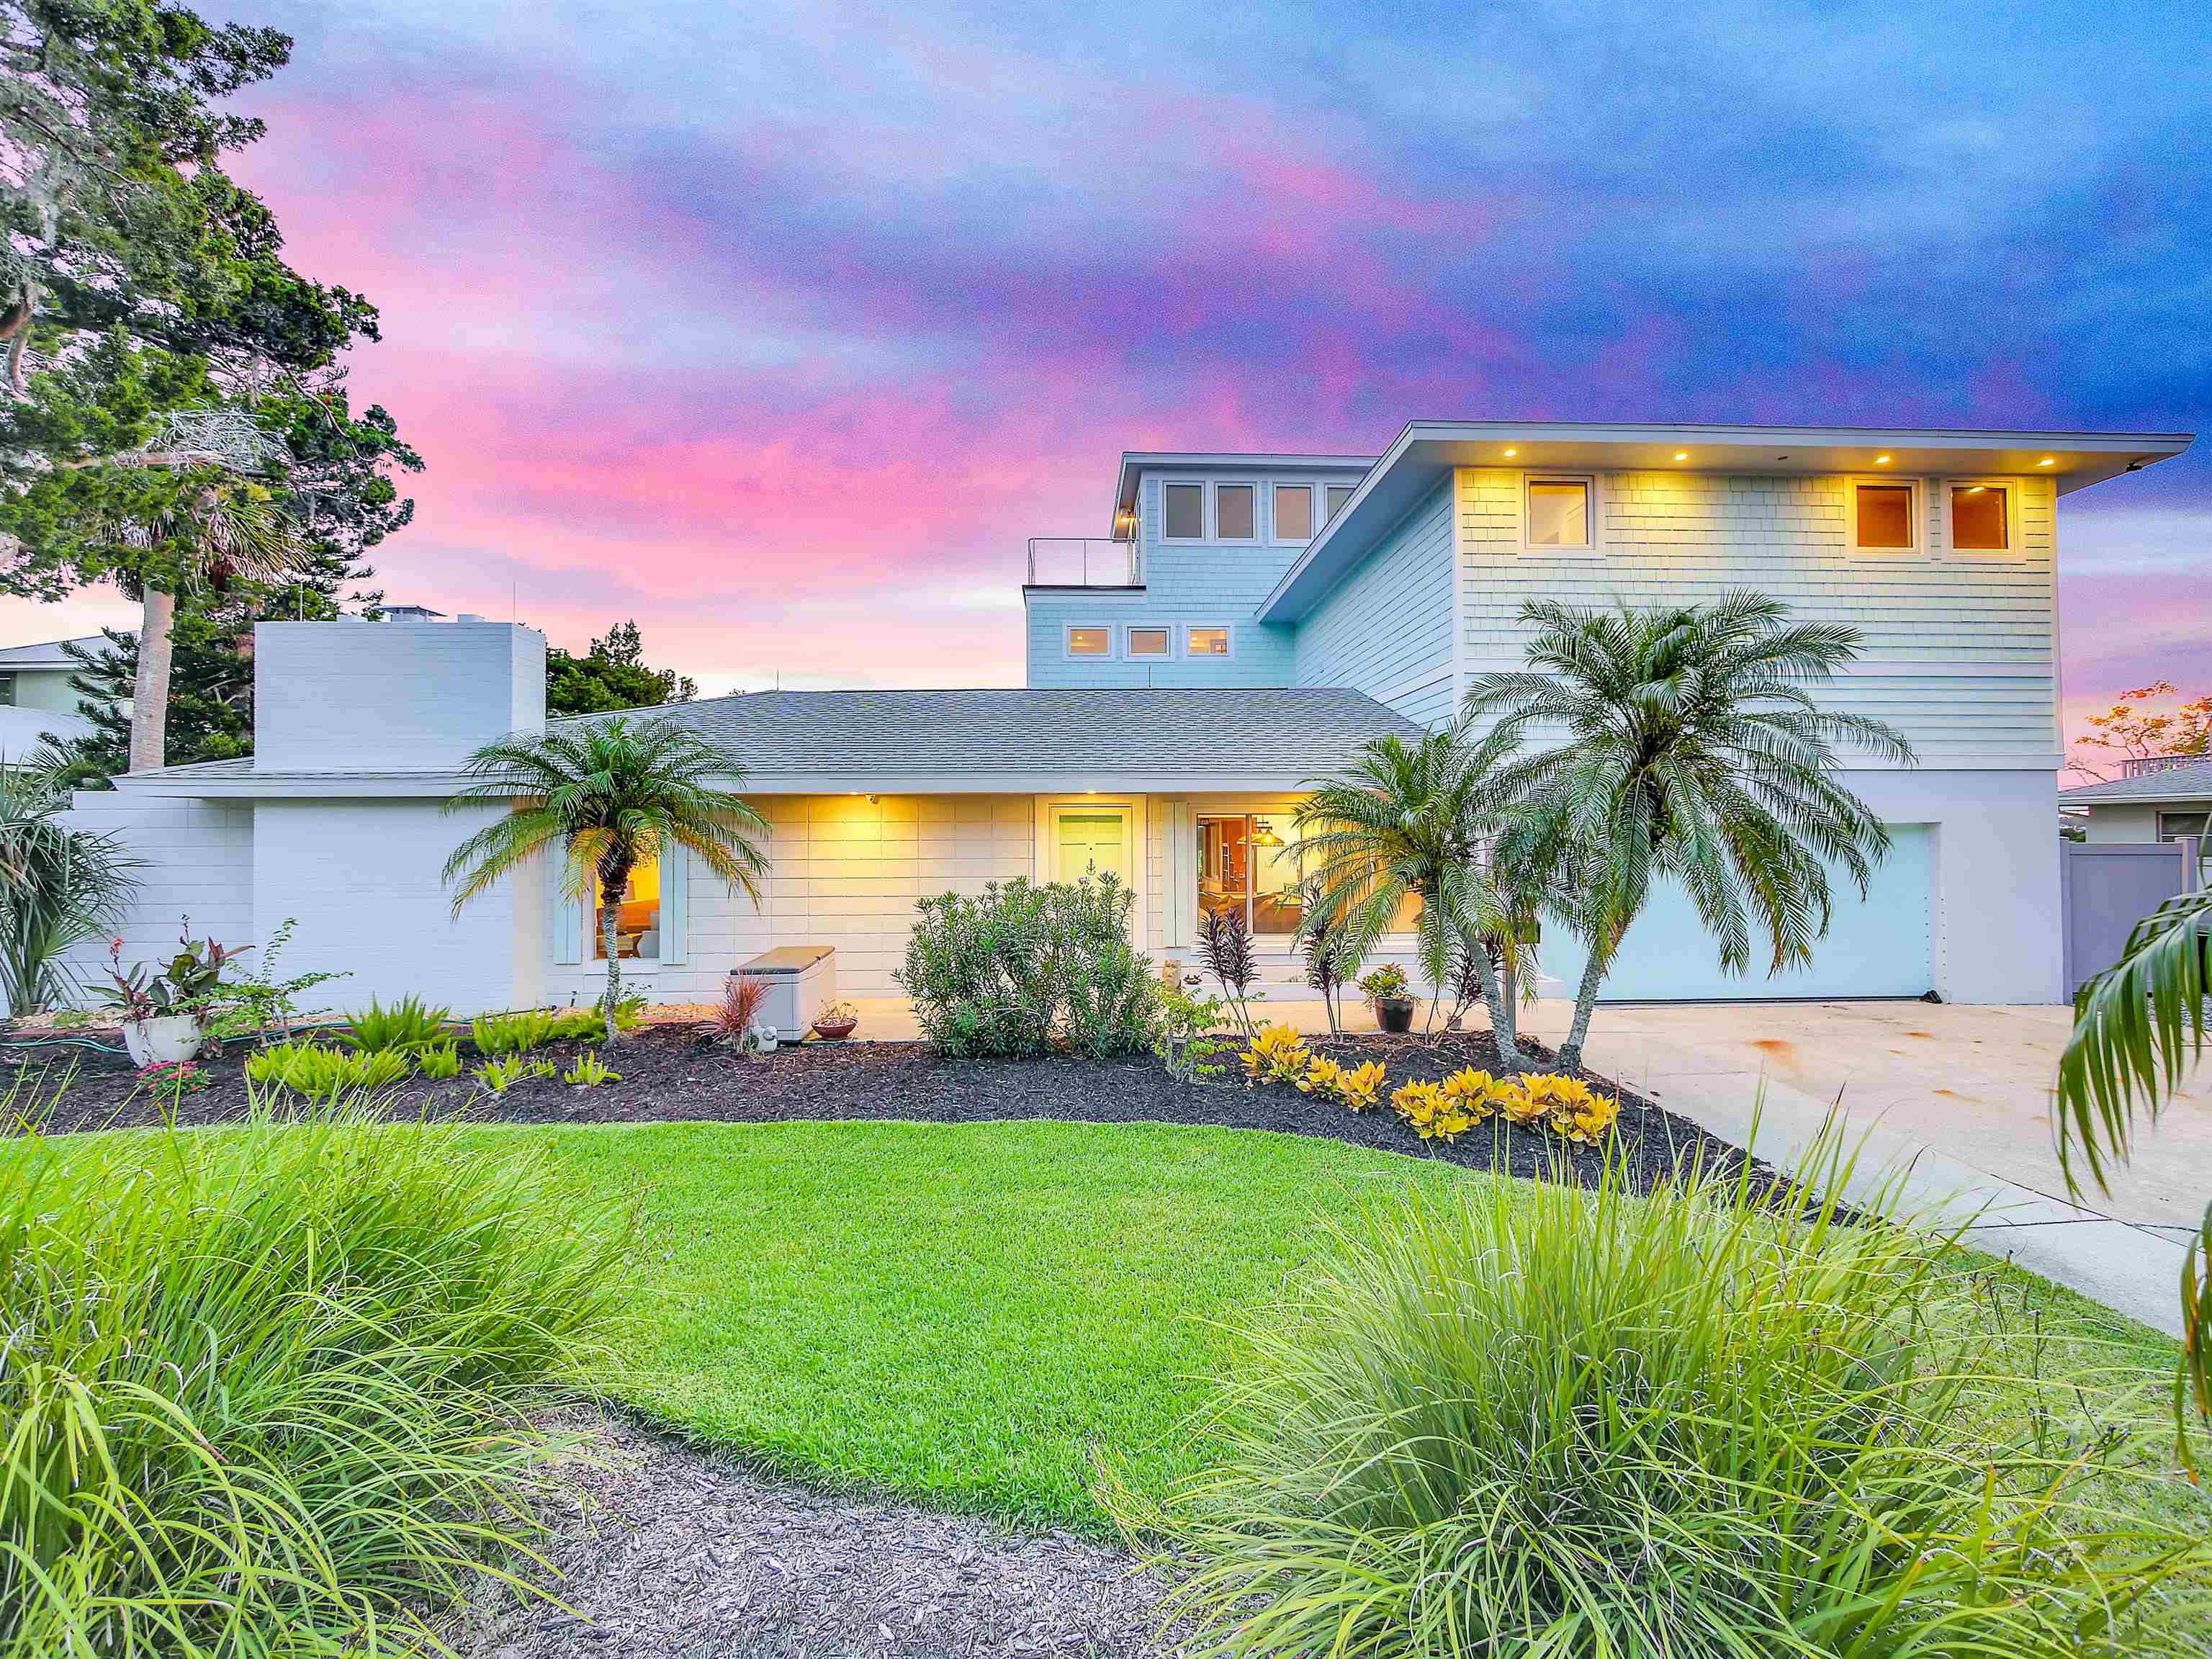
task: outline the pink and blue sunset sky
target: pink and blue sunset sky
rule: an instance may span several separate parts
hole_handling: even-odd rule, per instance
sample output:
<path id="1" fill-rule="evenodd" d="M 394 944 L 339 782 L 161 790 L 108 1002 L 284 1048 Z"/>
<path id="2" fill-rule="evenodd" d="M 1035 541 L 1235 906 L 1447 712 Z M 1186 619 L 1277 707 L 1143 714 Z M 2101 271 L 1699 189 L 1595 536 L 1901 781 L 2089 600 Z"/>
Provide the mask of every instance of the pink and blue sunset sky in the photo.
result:
<path id="1" fill-rule="evenodd" d="M 352 354 L 356 399 L 385 404 L 425 457 L 414 525 L 377 551 L 390 599 L 531 621 L 568 647 L 635 616 L 652 657 L 717 691 L 765 685 L 1019 684 L 1019 564 L 1027 536 L 1103 534 L 1122 448 L 1380 450 L 1409 417 L 1470 417 L 2198 429 L 2212 404 L 2212 189 L 2196 7 L 2033 6 L 1995 28 L 1983 8 L 1739 6 L 1691 15 L 1623 6 L 1222 8 L 610 4 L 274 1 L 211 10 L 293 33 L 293 65 L 248 100 L 270 131 L 235 169 L 276 208 L 295 264 L 380 306 L 384 339 Z M 2154 674 L 2212 686 L 2212 445 L 2069 499 L 2063 512 L 2062 628 L 2069 721 Z M 0 611 L 0 643 L 46 638 L 134 617 L 111 594 Z"/>

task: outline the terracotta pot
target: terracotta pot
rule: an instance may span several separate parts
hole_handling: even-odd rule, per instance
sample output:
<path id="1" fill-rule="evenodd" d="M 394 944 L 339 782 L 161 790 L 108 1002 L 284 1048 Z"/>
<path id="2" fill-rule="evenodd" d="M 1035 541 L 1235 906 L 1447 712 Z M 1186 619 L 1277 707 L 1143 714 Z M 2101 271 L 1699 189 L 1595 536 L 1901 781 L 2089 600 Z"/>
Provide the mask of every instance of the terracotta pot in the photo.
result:
<path id="1" fill-rule="evenodd" d="M 842 1041 L 849 1037 L 859 1024 L 856 1018 L 836 1020 L 816 1020 L 811 1028 L 817 1036 L 826 1041 Z"/>
<path id="2" fill-rule="evenodd" d="M 193 1059 L 205 1038 L 198 1020 L 187 1015 L 174 1015 L 125 1023 L 122 1028 L 126 1049 L 135 1064 L 142 1067 L 152 1064 L 177 1063 Z"/>
<path id="3" fill-rule="evenodd" d="M 1386 1033 L 1402 1034 L 1409 1033 L 1416 1005 L 1412 998 L 1376 998 L 1371 1005 L 1380 1028 Z"/>

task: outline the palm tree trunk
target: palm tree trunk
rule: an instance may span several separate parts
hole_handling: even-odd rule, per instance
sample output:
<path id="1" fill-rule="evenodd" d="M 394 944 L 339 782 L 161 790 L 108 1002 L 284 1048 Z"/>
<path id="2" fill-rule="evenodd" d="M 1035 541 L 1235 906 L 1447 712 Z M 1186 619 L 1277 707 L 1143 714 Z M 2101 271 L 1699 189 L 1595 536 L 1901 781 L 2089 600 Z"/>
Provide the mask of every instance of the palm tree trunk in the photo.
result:
<path id="1" fill-rule="evenodd" d="M 141 627 L 138 633 L 128 769 L 134 772 L 160 768 L 165 763 L 166 722 L 170 683 L 175 597 L 148 585 L 143 592 Z"/>
<path id="2" fill-rule="evenodd" d="M 1581 1068 L 1583 1045 L 1598 990 L 1603 977 L 1602 957 L 1593 945 L 1580 982 L 1568 1037 L 1557 1052 L 1556 1065 L 1562 1073 Z"/>
<path id="3" fill-rule="evenodd" d="M 617 1040 L 614 1011 L 620 998 L 621 974 L 617 944 L 621 897 L 626 890 L 630 868 L 626 865 L 618 865 L 601 872 L 601 930 L 604 952 L 607 965 L 607 986 L 603 1004 L 604 1042 L 611 1046 Z"/>
<path id="4" fill-rule="evenodd" d="M 1494 975 L 1489 971 L 1487 951 L 1484 951 L 1477 971 L 1501 1065 L 1510 1072 L 1519 1073 L 1526 1064 L 1517 1049 L 1517 1012 L 1514 1005 L 1510 969 L 1501 963 L 1500 974 Z"/>

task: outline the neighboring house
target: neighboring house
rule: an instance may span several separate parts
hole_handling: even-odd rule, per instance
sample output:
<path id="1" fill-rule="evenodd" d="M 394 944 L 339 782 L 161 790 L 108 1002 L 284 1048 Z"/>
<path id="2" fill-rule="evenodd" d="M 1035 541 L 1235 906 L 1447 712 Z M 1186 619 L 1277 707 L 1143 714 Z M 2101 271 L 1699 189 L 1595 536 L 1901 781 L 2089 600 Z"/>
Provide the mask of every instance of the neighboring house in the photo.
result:
<path id="1" fill-rule="evenodd" d="M 90 732 L 92 723 L 76 710 L 84 696 L 70 684 L 78 667 L 64 653 L 64 645 L 94 650 L 106 642 L 98 635 L 75 639 L 0 648 L 0 757 L 15 758 L 38 746 L 46 733 L 67 740 Z"/>
<path id="2" fill-rule="evenodd" d="M 1728 978 L 1680 892 L 1659 891 L 1607 982 L 1616 998 L 1917 996 L 1996 1004 L 2059 1000 L 2056 559 L 2058 496 L 2181 452 L 2185 435 L 1413 422 L 1382 458 L 1139 453 L 1123 458 L 1106 541 L 1032 543 L 1025 600 L 1028 687 L 1007 690 L 773 692 L 690 702 L 672 711 L 725 735 L 750 769 L 746 787 L 770 822 L 772 871 L 757 908 L 674 857 L 613 899 L 627 976 L 659 1000 L 711 998 L 731 968 L 771 945 L 832 945 L 845 993 L 889 995 L 918 896 L 1000 879 L 1114 869 L 1138 892 L 1138 943 L 1156 956 L 1187 956 L 1203 908 L 1234 906 L 1249 915 L 1273 977 L 1295 978 L 1296 871 L 1284 850 L 1303 782 L 1342 767 L 1366 739 L 1447 720 L 1473 675 L 1521 664 L 1524 599 L 1677 604 L 1748 586 L 1863 631 L 1865 654 L 1826 696 L 1902 727 L 1920 751 L 1917 769 L 1862 765 L 1848 781 L 1892 825 L 1894 849 L 1863 902 L 1846 886 L 1811 968 L 1779 977 Z M 439 866 L 484 814 L 444 811 L 468 751 L 503 732 L 543 726 L 544 640 L 532 629 L 466 619 L 453 623 L 264 623 L 256 631 L 257 738 L 253 760 L 133 774 L 76 811 L 154 854 L 157 871 L 125 933 L 144 955 L 170 942 L 179 912 L 226 939 L 257 939 L 297 917 L 288 969 L 350 970 L 343 1000 L 418 991 L 462 1011 L 588 997 L 601 981 L 597 907 L 569 900 L 541 867 L 453 916 Z M 1544 974 L 1571 983 L 1581 954 L 1571 939 L 1546 939 Z"/>
<path id="3" fill-rule="evenodd" d="M 2063 791 L 2059 799 L 2063 809 L 2078 815 L 2089 843 L 2149 843 L 2196 840 L 2199 847 L 2200 884 L 2212 884 L 2212 757 L 2155 757 L 2124 761 L 2120 779 Z"/>

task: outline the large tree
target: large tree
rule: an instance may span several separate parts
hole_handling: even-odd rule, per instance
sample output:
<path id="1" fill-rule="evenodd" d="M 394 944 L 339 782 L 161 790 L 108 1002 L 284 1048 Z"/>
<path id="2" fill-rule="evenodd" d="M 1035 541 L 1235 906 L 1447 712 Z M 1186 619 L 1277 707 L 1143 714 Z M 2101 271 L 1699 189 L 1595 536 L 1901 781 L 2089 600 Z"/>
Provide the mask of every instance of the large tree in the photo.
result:
<path id="1" fill-rule="evenodd" d="M 689 701 L 697 695 L 696 682 L 671 670 L 653 670 L 645 665 L 641 633 L 634 619 L 613 626 L 607 635 L 592 640 L 589 651 L 580 658 L 557 647 L 547 651 L 547 713 L 553 715 L 603 713 Z"/>
<path id="2" fill-rule="evenodd" d="M 1889 836 L 1875 813 L 1838 781 L 1838 746 L 1857 748 L 1903 764 L 1914 758 L 1909 743 L 1886 723 L 1822 706 L 1811 692 L 1859 653 L 1861 635 L 1845 624 L 1792 622 L 1780 600 L 1741 591 L 1705 605 L 1594 611 L 1548 601 L 1525 604 L 1528 670 L 1478 676 L 1463 702 L 1467 721 L 1494 720 L 1492 738 L 1516 740 L 1533 727 L 1561 741 L 1506 769 L 1504 787 L 1517 802 L 1498 848 L 1502 861 L 1526 869 L 1571 872 L 1556 915 L 1582 936 L 1589 953 L 1559 1065 L 1577 1067 L 1599 987 L 1658 878 L 1678 880 L 1717 944 L 1723 968 L 1741 974 L 1751 965 L 1754 928 L 1766 936 L 1770 973 L 1807 962 L 1832 916 L 1830 866 L 1839 868 L 1865 894 L 1873 865 L 1887 853 Z"/>
<path id="3" fill-rule="evenodd" d="M 260 122 L 224 110 L 222 100 L 283 65 L 290 41 L 269 28 L 210 25 L 186 9 L 156 0 L 0 0 L 0 58 L 8 74 L 0 104 L 0 333 L 8 354 L 0 385 L 0 590 L 47 599 L 110 578 L 142 599 L 132 763 L 161 764 L 169 626 L 179 597 L 221 592 L 239 578 L 276 577 L 325 584 L 357 580 L 359 553 L 408 517 L 388 471 L 420 465 L 382 410 L 350 411 L 337 355 L 355 339 L 377 337 L 375 310 L 355 294 L 311 282 L 289 269 L 269 209 L 222 172 L 224 156 L 263 136 Z M 246 445 L 178 441 L 178 411 L 228 411 Z"/>

